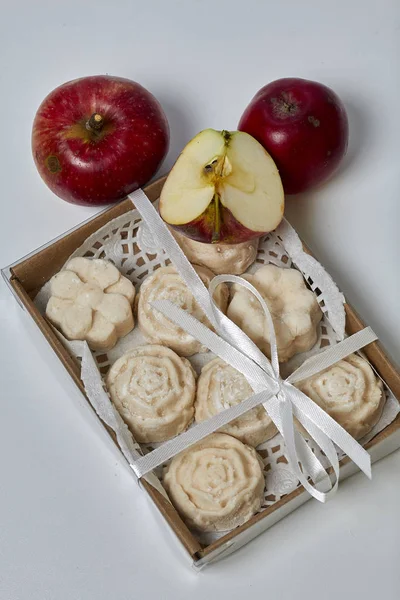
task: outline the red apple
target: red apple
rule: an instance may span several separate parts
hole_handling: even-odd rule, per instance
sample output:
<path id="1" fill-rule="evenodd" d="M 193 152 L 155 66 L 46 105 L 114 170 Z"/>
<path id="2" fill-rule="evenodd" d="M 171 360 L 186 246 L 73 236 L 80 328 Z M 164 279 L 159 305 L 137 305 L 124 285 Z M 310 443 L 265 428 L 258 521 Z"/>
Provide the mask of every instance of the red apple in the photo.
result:
<path id="1" fill-rule="evenodd" d="M 33 124 L 32 146 L 35 163 L 42 178 L 53 192 L 68 202 L 85 205 L 100 205 L 118 201 L 139 187 L 143 186 L 156 172 L 168 151 L 169 141 L 169 126 L 165 115 L 160 105 L 153 95 L 137 83 L 127 79 L 109 76 L 91 76 L 65 83 L 51 92 L 40 105 Z"/>
<path id="2" fill-rule="evenodd" d="M 345 109 L 339 97 L 329 88 L 317 82 L 296 78 L 284 78 L 273 82 L 260 89 L 249 104 L 240 120 L 238 129 L 248 133 L 257 139 L 271 155 L 278 167 L 285 192 L 290 195 L 302 192 L 324 181 L 334 173 L 347 150 L 348 142 L 348 121 Z"/>

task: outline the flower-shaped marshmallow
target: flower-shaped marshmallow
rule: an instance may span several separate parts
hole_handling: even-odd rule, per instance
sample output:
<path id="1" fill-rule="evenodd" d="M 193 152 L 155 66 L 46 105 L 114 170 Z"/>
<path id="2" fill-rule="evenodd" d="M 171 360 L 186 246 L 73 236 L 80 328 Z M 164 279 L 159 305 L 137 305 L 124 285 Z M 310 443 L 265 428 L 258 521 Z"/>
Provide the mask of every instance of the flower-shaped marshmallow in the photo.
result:
<path id="1" fill-rule="evenodd" d="M 51 295 L 46 308 L 46 316 L 70 340 L 86 340 L 92 350 L 100 350 L 107 351 L 114 347 L 118 339 L 124 336 L 132 330 L 134 326 L 132 307 L 135 295 L 135 290 L 132 282 L 122 275 L 114 265 L 104 259 L 91 259 L 78 257 L 73 259 L 66 265 L 65 269 L 54 275 L 50 282 L 51 290 Z"/>
<path id="2" fill-rule="evenodd" d="M 271 312 L 277 341 L 279 361 L 283 363 L 297 353 L 310 350 L 317 340 L 317 326 L 322 316 L 316 297 L 312 291 L 308 289 L 300 272 L 294 269 L 282 268 L 270 264 L 259 268 L 255 274 L 242 276 L 255 287 L 262 296 Z M 242 286 L 234 284 L 232 288 L 232 298 L 227 313 L 228 317 L 238 325 L 269 358 L 270 356 L 270 334 L 268 324 L 263 310 L 259 302 L 252 293 Z"/>

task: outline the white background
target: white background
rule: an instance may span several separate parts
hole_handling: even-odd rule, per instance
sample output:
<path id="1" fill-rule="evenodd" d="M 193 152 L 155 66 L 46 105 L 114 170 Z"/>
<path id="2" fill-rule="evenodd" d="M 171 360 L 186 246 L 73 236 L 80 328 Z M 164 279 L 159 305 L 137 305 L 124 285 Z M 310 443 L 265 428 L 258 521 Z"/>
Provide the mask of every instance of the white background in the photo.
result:
<path id="1" fill-rule="evenodd" d="M 30 130 L 36 108 L 47 93 L 62 82 L 81 76 L 106 72 L 138 80 L 159 98 L 168 116 L 172 132 L 170 153 L 160 172 L 166 172 L 185 143 L 204 127 L 235 129 L 241 113 L 256 91 L 268 81 L 285 76 L 299 76 L 322 81 L 332 87 L 345 101 L 350 121 L 350 149 L 340 174 L 321 189 L 288 202 L 287 216 L 337 281 L 347 297 L 379 335 L 386 349 L 400 361 L 399 285 L 399 69 L 400 5 L 394 0 L 298 1 L 120 0 L 16 1 L 0 0 L 0 163 L 2 188 L 0 230 L 0 266 L 8 264 L 90 216 L 94 210 L 69 205 L 54 197 L 37 175 L 30 152 Z M 359 475 L 344 483 L 334 501 L 324 506 L 312 501 L 233 556 L 197 575 L 188 567 L 170 533 L 163 531 L 161 520 L 103 438 L 45 343 L 29 333 L 28 321 L 0 283 L 1 356 L 0 479 L 0 600 L 82 600 L 175 599 L 332 598 L 398 599 L 400 587 L 399 555 L 400 457 L 399 451 L 375 465 L 372 483 Z"/>

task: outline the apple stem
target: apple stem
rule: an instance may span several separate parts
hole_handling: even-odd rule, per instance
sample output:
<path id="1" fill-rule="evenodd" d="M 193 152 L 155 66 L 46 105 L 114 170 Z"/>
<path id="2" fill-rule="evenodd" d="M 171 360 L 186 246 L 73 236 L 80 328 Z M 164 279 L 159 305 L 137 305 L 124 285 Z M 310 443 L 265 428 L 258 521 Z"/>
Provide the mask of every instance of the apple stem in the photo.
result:
<path id="1" fill-rule="evenodd" d="M 215 193 L 214 200 L 214 227 L 212 237 L 212 243 L 216 243 L 219 242 L 220 238 L 220 230 L 221 226 L 220 213 L 220 202 L 219 195 Z"/>
<path id="2" fill-rule="evenodd" d="M 99 132 L 102 128 L 104 123 L 104 119 L 101 115 L 97 113 L 93 113 L 86 123 L 86 128 L 90 131 L 94 131 Z"/>

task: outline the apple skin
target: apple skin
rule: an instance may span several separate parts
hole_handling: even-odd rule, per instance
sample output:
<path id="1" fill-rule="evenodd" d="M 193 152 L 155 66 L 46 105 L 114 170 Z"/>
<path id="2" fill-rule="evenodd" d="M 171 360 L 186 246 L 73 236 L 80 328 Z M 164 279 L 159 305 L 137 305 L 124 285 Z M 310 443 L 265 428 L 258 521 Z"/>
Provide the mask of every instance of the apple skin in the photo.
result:
<path id="1" fill-rule="evenodd" d="M 348 121 L 345 109 L 339 97 L 329 88 L 317 82 L 296 78 L 283 78 L 275 81 L 265 86 L 257 92 L 240 119 L 238 129 L 248 133 L 258 140 L 270 154 L 277 165 L 286 194 L 297 194 L 321 183 L 332 175 L 346 153 L 348 144 Z"/>
<path id="2" fill-rule="evenodd" d="M 34 119 L 32 135 L 32 148 L 35 164 L 44 181 L 55 194 L 70 203 L 93 206 L 102 205 L 120 200 L 137 188 L 142 186 L 155 174 L 167 153 L 169 145 L 169 128 L 167 119 L 160 105 L 151 93 L 137 83 L 123 78 L 108 76 L 91 76 L 68 82 L 53 90 L 41 104 Z M 101 128 L 87 128 L 91 115 L 101 115 Z"/>
<path id="3" fill-rule="evenodd" d="M 174 225 L 168 224 L 171 228 L 179 232 L 192 240 L 205 243 L 212 243 L 217 241 L 213 239 L 215 229 L 214 228 L 215 221 L 214 214 L 215 206 L 213 202 L 200 216 L 188 223 L 180 225 Z M 249 229 L 236 220 L 230 210 L 220 204 L 220 221 L 221 221 L 218 244 L 232 244 L 244 242 L 258 238 L 264 234 L 261 232 L 256 232 Z"/>

